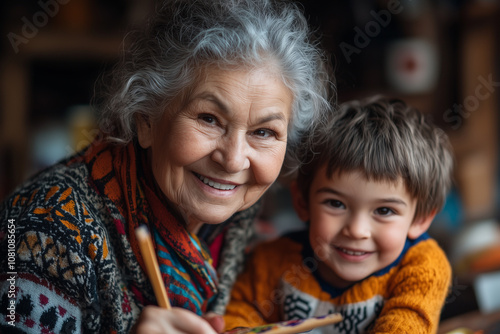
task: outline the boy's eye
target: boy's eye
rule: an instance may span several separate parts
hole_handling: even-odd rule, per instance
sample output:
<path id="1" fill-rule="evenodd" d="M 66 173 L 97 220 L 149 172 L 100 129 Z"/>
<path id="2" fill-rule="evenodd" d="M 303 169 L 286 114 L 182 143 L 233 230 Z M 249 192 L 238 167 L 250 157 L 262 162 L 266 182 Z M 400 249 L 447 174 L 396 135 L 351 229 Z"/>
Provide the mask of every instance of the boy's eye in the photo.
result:
<path id="1" fill-rule="evenodd" d="M 376 209 L 376 213 L 383 216 L 389 215 L 394 213 L 395 212 L 391 209 L 386 207 L 384 207 Z"/>
<path id="2" fill-rule="evenodd" d="M 344 204 L 341 201 L 328 199 L 323 202 L 331 207 L 336 208 L 345 208 Z"/>

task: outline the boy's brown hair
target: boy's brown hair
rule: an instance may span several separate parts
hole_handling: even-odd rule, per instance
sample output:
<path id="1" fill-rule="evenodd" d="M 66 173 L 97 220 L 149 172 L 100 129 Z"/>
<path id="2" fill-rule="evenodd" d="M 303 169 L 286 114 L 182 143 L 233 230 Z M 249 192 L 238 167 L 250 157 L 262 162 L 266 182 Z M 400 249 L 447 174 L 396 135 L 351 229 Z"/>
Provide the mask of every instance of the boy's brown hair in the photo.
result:
<path id="1" fill-rule="evenodd" d="M 452 182 L 453 157 L 450 143 L 444 131 L 436 127 L 419 111 L 406 105 L 403 101 L 375 96 L 361 101 L 352 101 L 342 104 L 332 118 L 321 127 L 315 129 L 314 138 L 307 137 L 308 149 L 304 151 L 303 164 L 297 174 L 297 187 L 307 201 L 311 184 L 316 172 L 326 164 L 327 176 L 330 177 L 335 173 L 358 171 L 362 172 L 368 180 L 383 181 L 396 181 L 401 176 L 410 195 L 418 201 L 414 219 L 441 210 Z"/>

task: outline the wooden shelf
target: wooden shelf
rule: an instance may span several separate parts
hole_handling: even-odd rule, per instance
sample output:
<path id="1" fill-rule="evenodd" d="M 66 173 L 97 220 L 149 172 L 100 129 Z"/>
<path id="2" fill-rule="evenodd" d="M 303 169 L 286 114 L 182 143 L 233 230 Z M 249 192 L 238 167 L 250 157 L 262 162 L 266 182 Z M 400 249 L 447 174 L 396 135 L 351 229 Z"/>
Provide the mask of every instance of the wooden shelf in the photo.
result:
<path id="1" fill-rule="evenodd" d="M 4 172 L 10 175 L 0 178 L 0 200 L 28 176 L 27 166 L 29 159 L 30 130 L 29 125 L 29 105 L 31 100 L 32 78 L 30 68 L 33 63 L 40 60 L 78 62 L 96 61 L 104 63 L 108 62 L 112 63 L 119 57 L 122 46 L 123 36 L 116 34 L 103 34 L 63 31 L 53 31 L 47 30 L 39 33 L 26 44 L 19 45 L 19 50 L 17 54 L 11 49 L 0 61 L 0 150 L 0 160 L 8 156 L 8 166 L 1 166 Z"/>
<path id="2" fill-rule="evenodd" d="M 60 31 L 53 31 L 51 32 L 41 32 L 34 38 L 24 45 L 20 45 L 20 50 L 18 56 L 25 58 L 43 57 L 60 58 L 108 58 L 117 58 L 122 47 L 122 35 L 109 35 L 92 33 L 75 33 Z"/>

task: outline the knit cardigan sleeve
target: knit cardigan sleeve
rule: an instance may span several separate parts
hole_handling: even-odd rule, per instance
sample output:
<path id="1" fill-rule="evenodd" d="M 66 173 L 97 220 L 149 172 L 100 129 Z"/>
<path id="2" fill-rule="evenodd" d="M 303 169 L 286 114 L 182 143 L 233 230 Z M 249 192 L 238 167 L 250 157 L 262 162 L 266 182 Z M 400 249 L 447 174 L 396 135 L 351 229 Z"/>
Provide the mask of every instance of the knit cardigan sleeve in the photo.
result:
<path id="1" fill-rule="evenodd" d="M 383 308 L 370 333 L 435 333 L 438 328 L 440 314 L 450 287 L 452 270 L 447 257 L 435 240 L 429 239 L 418 244 L 411 248 L 403 259 L 396 273 L 389 283 L 387 289 L 387 297 Z"/>
<path id="2" fill-rule="evenodd" d="M 110 237 L 95 212 L 95 208 L 89 204 L 83 174 L 65 167 L 42 176 L 26 185 L 0 204 L 0 246 L 3 250 L 8 248 L 9 233 L 6 229 L 9 219 L 15 227 L 15 247 L 11 247 L 16 257 L 11 265 L 5 256 L 0 259 L 0 300 L 12 306 L 10 311 L 3 307 L 0 311 L 0 332 L 37 333 L 95 333 L 103 331 L 122 333 L 128 332 L 139 313 L 138 308 L 126 298 L 133 298 L 119 278 Z M 96 200 L 92 204 L 103 206 Z"/>
<path id="3" fill-rule="evenodd" d="M 86 217 L 82 214 L 87 211 L 75 198 L 74 189 L 66 183 L 55 176 L 51 182 L 47 179 L 29 185 L 13 195 L 2 204 L 2 221 L 10 220 L 15 228 L 15 249 L 15 260 L 10 264 L 2 260 L 2 275 L 6 275 L 10 281 L 1 280 L 0 291 L 3 299 L 7 298 L 15 310 L 7 314 L 7 323 L 2 321 L 1 328 L 31 333 L 39 333 L 45 331 L 75 333 L 91 324 L 83 324 L 85 314 L 92 305 L 94 298 L 96 279 L 90 259 L 102 256 L 102 237 L 95 231 L 89 233 L 95 235 L 94 242 L 89 243 L 84 230 Z M 15 284 L 15 294 L 6 294 Z M 2 248 L 6 246 L 5 239 L 1 240 Z M 8 317 L 14 312 L 15 317 Z"/>

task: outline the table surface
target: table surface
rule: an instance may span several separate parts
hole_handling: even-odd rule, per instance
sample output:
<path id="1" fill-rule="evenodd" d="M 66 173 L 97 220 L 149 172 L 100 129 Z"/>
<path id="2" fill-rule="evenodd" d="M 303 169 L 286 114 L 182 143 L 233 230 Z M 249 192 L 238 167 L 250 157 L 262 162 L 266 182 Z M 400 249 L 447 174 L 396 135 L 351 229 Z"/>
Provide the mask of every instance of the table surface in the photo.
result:
<path id="1" fill-rule="evenodd" d="M 467 328 L 475 331 L 480 330 L 484 330 L 484 334 L 489 334 L 498 333 L 498 329 L 500 328 L 500 310 L 490 313 L 484 314 L 479 311 L 475 311 L 453 317 L 445 320 L 441 322 L 437 334 L 445 334 L 453 330 L 460 328 Z M 487 330 L 495 326 L 496 331 L 489 331 Z"/>

